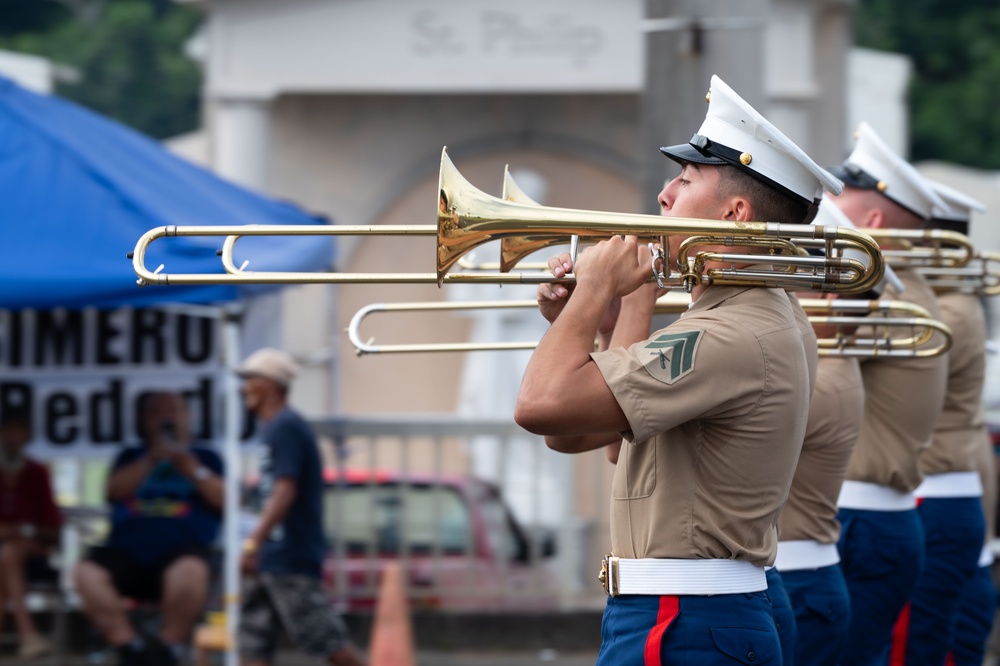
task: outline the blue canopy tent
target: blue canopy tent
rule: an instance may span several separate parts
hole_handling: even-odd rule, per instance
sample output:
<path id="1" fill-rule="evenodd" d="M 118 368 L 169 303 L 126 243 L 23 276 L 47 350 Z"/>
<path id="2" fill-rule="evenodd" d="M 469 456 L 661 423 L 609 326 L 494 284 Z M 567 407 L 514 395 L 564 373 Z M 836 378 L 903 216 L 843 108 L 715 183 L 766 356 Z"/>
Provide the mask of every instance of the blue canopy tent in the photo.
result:
<path id="1" fill-rule="evenodd" d="M 68 102 L 27 91 L 8 79 L 0 79 L 0 310 L 144 307 L 166 304 L 224 304 L 269 287 L 207 286 L 138 287 L 131 263 L 126 257 L 140 236 L 151 228 L 166 225 L 322 224 L 326 221 L 290 204 L 265 197 L 224 180 L 167 152 L 156 142 L 132 130 Z M 332 237 L 288 237 L 247 238 L 238 245 L 242 257 L 250 258 L 254 270 L 319 270 L 330 267 L 333 255 Z M 210 237 L 182 237 L 162 240 L 151 246 L 146 258 L 153 269 L 161 262 L 174 273 L 221 273 L 221 263 L 216 253 L 223 239 Z M 231 473 L 227 485 L 226 540 L 226 600 L 229 622 L 236 622 L 238 535 L 235 518 L 238 479 Z M 226 458 L 229 469 L 237 469 L 240 408 L 235 377 L 227 374 Z M 227 328 L 225 349 L 230 368 L 239 357 L 236 324 Z"/>
<path id="2" fill-rule="evenodd" d="M 0 248 L 4 248 L 0 268 L 0 308 L 113 307 L 176 303 L 218 303 L 236 300 L 254 288 L 222 285 L 138 289 L 130 262 L 126 258 L 141 234 L 153 227 L 167 225 L 320 224 L 325 221 L 290 204 L 251 192 L 167 152 L 156 142 L 124 126 L 58 98 L 37 95 L 0 76 Z M 246 238 L 239 243 L 240 257 L 248 257 L 254 270 L 317 270 L 329 267 L 333 254 L 332 238 L 312 237 Z M 146 264 L 154 268 L 161 262 L 174 273 L 203 273 L 222 272 L 216 251 L 221 245 L 221 237 L 165 239 L 151 245 Z"/>

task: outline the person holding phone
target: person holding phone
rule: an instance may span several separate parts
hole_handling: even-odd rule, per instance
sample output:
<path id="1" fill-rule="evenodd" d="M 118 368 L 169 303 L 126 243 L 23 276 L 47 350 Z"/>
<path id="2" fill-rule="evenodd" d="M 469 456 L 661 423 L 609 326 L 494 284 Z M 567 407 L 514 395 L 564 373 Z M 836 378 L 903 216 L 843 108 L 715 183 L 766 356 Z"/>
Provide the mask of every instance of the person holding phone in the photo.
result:
<path id="1" fill-rule="evenodd" d="M 179 393 L 151 392 L 139 397 L 138 424 L 142 445 L 123 450 L 114 461 L 107 483 L 106 497 L 111 505 L 111 531 L 105 545 L 93 549 L 75 568 L 75 582 L 86 612 L 106 640 L 118 652 L 120 665 L 173 666 L 182 656 L 191 630 L 204 607 L 210 580 L 210 549 L 217 536 L 221 524 L 224 495 L 222 459 L 212 450 L 192 442 L 185 399 Z M 163 614 L 162 628 L 158 637 L 140 637 L 125 614 L 124 597 L 160 603 Z"/>

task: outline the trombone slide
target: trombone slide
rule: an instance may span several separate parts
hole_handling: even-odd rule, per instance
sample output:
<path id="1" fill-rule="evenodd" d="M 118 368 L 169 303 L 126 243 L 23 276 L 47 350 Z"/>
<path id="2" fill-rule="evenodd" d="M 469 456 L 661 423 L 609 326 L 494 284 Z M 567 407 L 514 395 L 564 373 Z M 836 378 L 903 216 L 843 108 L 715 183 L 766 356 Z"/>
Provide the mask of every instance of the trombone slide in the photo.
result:
<path id="1" fill-rule="evenodd" d="M 931 318 L 925 309 L 909 302 L 891 300 L 799 299 L 812 323 L 854 328 L 861 326 L 873 329 L 911 329 L 910 337 L 894 338 L 889 335 L 865 337 L 838 332 L 835 337 L 817 339 L 819 356 L 916 358 L 935 356 L 945 353 L 951 346 L 951 331 L 945 324 Z M 533 300 L 459 301 L 401 303 L 378 303 L 365 306 L 353 316 L 347 330 L 348 336 L 358 355 L 389 353 L 496 351 L 534 349 L 538 341 L 463 342 L 376 344 L 373 338 L 364 338 L 360 331 L 363 320 L 376 313 L 454 312 L 507 309 L 512 310 L 535 309 L 538 303 Z M 672 292 L 658 299 L 653 313 L 660 315 L 681 314 L 690 307 L 690 297 L 684 293 Z M 943 342 L 934 347 L 926 347 L 937 331 L 943 335 Z M 891 315 L 867 317 L 871 314 Z"/>

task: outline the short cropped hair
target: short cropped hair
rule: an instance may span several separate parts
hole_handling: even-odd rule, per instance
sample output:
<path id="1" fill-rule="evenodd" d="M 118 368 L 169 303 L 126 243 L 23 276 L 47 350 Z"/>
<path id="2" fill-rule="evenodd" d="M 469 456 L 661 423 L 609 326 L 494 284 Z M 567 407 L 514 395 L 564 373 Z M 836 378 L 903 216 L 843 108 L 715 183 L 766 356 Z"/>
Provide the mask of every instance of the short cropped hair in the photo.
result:
<path id="1" fill-rule="evenodd" d="M 794 199 L 731 165 L 722 165 L 716 192 L 721 198 L 734 195 L 745 196 L 753 206 L 755 221 L 794 224 L 808 224 L 815 217 L 818 206 L 814 203 L 810 204 Z"/>

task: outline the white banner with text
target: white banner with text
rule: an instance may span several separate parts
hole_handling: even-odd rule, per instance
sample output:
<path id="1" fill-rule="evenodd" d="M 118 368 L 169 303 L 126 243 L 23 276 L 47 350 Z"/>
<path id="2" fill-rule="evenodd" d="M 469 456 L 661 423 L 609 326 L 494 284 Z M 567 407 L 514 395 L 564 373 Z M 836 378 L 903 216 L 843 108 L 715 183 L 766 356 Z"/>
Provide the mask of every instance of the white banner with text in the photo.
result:
<path id="1" fill-rule="evenodd" d="M 50 460 L 63 457 L 85 458 L 114 456 L 121 447 L 138 443 L 136 404 L 144 392 L 163 390 L 178 391 L 187 396 L 193 438 L 221 448 L 224 437 L 224 373 L 219 322 L 214 318 L 195 316 L 165 309 L 125 309 L 106 311 L 88 309 L 76 311 L 0 311 L 0 414 L 9 409 L 24 409 L 30 414 L 33 438 L 27 452 L 37 459 Z M 248 439 L 252 425 L 244 417 L 240 439 Z"/>

